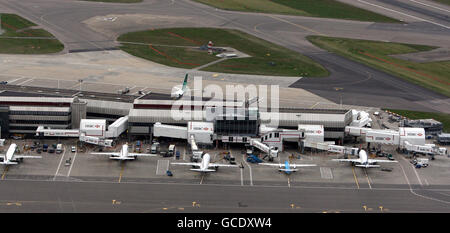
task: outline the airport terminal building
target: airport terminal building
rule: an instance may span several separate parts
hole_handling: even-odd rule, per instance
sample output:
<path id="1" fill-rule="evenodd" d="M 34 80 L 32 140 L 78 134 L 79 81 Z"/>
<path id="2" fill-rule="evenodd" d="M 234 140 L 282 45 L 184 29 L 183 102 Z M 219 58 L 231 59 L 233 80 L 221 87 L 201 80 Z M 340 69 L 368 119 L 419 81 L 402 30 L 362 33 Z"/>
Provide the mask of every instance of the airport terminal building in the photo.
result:
<path id="1" fill-rule="evenodd" d="M 108 125 L 121 117 L 128 116 L 128 137 L 150 137 L 155 123 L 185 126 L 191 121 L 213 122 L 216 135 L 234 138 L 232 137 L 257 136 L 261 125 L 280 128 L 297 130 L 299 124 L 323 125 L 325 138 L 331 140 L 339 140 L 344 138 L 344 129 L 353 121 L 351 110 L 337 109 L 312 109 L 284 108 L 278 109 L 278 113 L 273 112 L 269 109 L 259 111 L 254 108 L 246 108 L 242 102 L 221 100 L 215 101 L 204 97 L 201 101 L 196 100 L 188 101 L 179 108 L 180 115 L 172 116 L 172 108 L 176 100 L 171 99 L 170 95 L 154 93 L 137 96 L 114 94 L 82 94 L 73 92 L 43 93 L 2 90 L 0 94 L 0 114 L 2 118 L 1 129 L 9 129 L 10 134 L 35 134 L 39 125 L 57 129 L 76 129 L 80 127 L 80 119 L 105 119 Z M 217 115 L 217 109 L 210 107 L 215 103 L 223 106 L 222 113 L 226 113 L 226 109 L 231 109 L 235 112 L 233 116 Z M 278 117 L 278 126 L 272 124 L 273 117 Z"/>

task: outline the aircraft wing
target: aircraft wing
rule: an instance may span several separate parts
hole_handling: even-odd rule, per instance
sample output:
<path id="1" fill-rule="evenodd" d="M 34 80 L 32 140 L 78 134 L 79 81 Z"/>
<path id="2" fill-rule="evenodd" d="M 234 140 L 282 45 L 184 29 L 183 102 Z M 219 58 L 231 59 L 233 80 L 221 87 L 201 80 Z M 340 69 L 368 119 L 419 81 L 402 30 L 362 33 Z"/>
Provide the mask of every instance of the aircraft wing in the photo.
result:
<path id="1" fill-rule="evenodd" d="M 201 163 L 184 163 L 174 162 L 176 163 L 172 163 L 170 164 L 179 165 L 194 166 L 200 166 Z"/>
<path id="2" fill-rule="evenodd" d="M 118 152 L 94 152 L 89 154 L 98 155 L 107 155 L 114 156 L 118 156 L 121 154 Z"/>
<path id="3" fill-rule="evenodd" d="M 371 163 L 384 163 L 382 162 L 387 163 L 395 163 L 399 161 L 388 160 L 372 159 L 368 159 L 368 162 Z"/>
<path id="4" fill-rule="evenodd" d="M 116 160 L 134 160 L 134 158 L 132 157 L 121 157 L 115 156 L 117 157 L 109 157 L 109 159 Z"/>
<path id="5" fill-rule="evenodd" d="M 295 168 L 302 167 L 309 167 L 318 166 L 315 164 L 290 164 L 291 167 L 297 167 Z"/>
<path id="6" fill-rule="evenodd" d="M 279 166 L 284 167 L 285 167 L 285 164 L 281 164 L 271 163 L 259 163 L 259 165 L 274 166 L 281 167 Z"/>
<path id="7" fill-rule="evenodd" d="M 42 156 L 38 156 L 24 155 L 14 155 L 13 157 L 14 159 L 27 158 L 42 158 Z"/>
<path id="8" fill-rule="evenodd" d="M 158 156 L 155 154 L 151 154 L 137 153 L 128 153 L 128 156 L 141 156 L 143 157 L 148 156 L 146 157 Z"/>
<path id="9" fill-rule="evenodd" d="M 359 163 L 361 162 L 360 159 L 332 159 L 332 161 L 346 162 L 350 162 Z"/>
<path id="10" fill-rule="evenodd" d="M 209 167 L 238 167 L 238 165 L 225 164 L 209 163 Z"/>

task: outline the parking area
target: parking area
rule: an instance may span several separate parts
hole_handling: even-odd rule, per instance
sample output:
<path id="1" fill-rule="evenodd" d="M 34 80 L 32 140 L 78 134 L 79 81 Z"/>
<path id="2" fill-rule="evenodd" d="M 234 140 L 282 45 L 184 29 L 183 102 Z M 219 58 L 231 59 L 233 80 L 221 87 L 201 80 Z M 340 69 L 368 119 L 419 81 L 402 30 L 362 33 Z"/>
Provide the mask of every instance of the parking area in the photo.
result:
<path id="1" fill-rule="evenodd" d="M 404 155 L 385 147 L 385 151 L 391 152 L 398 163 L 391 163 L 381 164 L 381 168 L 364 169 L 353 166 L 349 163 L 330 161 L 343 156 L 325 152 L 314 152 L 308 151 L 301 155 L 297 149 L 292 148 L 280 153 L 273 163 L 283 163 L 287 160 L 292 164 L 314 164 L 318 166 L 301 168 L 296 172 L 289 175 L 278 171 L 278 166 L 264 166 L 246 161 L 245 150 L 235 146 L 228 150 L 220 149 L 204 149 L 204 152 L 211 154 L 211 162 L 229 164 L 224 158 L 224 152 L 229 152 L 235 159 L 237 167 L 222 167 L 216 171 L 205 174 L 189 170 L 193 167 L 171 164 L 175 162 L 190 162 L 191 157 L 186 144 L 177 143 L 176 148 L 180 156 L 163 157 L 159 154 L 153 157 L 139 157 L 135 160 L 123 162 L 109 159 L 109 155 L 94 155 L 89 153 L 99 151 L 98 147 L 91 145 L 80 145 L 76 140 L 28 140 L 8 140 L 2 149 L 4 153 L 11 143 L 16 143 L 19 147 L 21 154 L 31 155 L 41 155 L 42 159 L 25 159 L 17 165 L 2 168 L 1 179 L 15 179 L 61 181 L 78 181 L 129 182 L 168 183 L 229 185 L 246 186 L 313 187 L 325 187 L 329 186 L 362 189 L 369 189 L 387 187 L 395 187 L 399 185 L 447 185 L 450 173 L 450 158 L 443 156 L 437 156 L 435 160 L 430 160 L 430 166 L 426 168 L 416 169 Z M 39 141 L 40 145 L 47 144 L 50 148 L 54 145 L 61 143 L 64 150 L 60 153 L 43 152 L 39 154 L 34 150 L 22 150 L 26 144 L 32 145 L 34 141 Z M 139 150 L 143 153 L 150 153 L 151 144 L 142 144 Z M 118 152 L 121 148 L 121 143 L 112 148 L 105 148 L 102 152 L 111 151 Z M 130 142 L 130 150 L 135 151 L 136 142 Z M 166 174 L 167 170 L 171 170 L 172 176 Z M 76 146 L 76 151 L 72 152 L 72 146 Z"/>

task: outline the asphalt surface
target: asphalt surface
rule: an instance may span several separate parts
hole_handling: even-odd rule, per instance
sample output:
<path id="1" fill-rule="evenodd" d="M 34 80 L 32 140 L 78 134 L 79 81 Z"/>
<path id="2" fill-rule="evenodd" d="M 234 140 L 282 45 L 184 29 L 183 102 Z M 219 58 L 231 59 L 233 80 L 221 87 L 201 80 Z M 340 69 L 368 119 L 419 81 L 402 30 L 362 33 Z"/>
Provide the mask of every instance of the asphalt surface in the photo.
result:
<path id="1" fill-rule="evenodd" d="M 324 187 L 313 188 L 305 187 L 253 187 L 202 185 L 126 183 L 86 182 L 13 181 L 6 180 L 0 182 L 0 212 L 182 212 L 320 212 L 370 212 L 374 213 L 387 212 L 449 212 L 449 204 L 423 198 L 419 195 L 437 196 L 436 192 L 424 190 L 416 190 L 412 192 L 406 188 L 378 189 L 363 189 Z"/>
<path id="2" fill-rule="evenodd" d="M 37 0 L 22 2 L 6 0 L 1 0 L 0 5 L 4 10 L 17 13 L 41 25 L 52 33 L 66 45 L 65 51 L 75 52 L 113 49 L 117 44 L 114 39 L 123 32 L 162 27 L 180 27 L 189 26 L 235 28 L 281 45 L 307 55 L 324 65 L 332 73 L 329 77 L 321 79 L 301 79 L 291 87 L 300 87 L 338 103 L 341 98 L 341 94 L 330 89 L 330 83 L 347 87 L 341 89 L 343 102 L 363 106 L 399 108 L 415 110 L 449 112 L 450 99 L 426 89 L 400 81 L 394 76 L 377 71 L 339 56 L 326 53 L 310 44 L 304 37 L 313 34 L 354 37 L 368 39 L 415 43 L 450 47 L 450 31 L 445 25 L 449 26 L 444 13 L 436 14 L 425 6 L 408 1 L 388 1 L 396 11 L 406 11 L 405 15 L 397 14 L 399 17 L 411 19 L 408 25 L 375 23 L 291 16 L 279 16 L 263 14 L 224 11 L 186 0 L 170 1 L 148 0 L 138 4 L 110 4 L 76 1 Z M 124 25 L 118 28 L 112 33 L 95 31 L 82 22 L 93 17 L 114 14 L 136 14 L 138 13 L 169 17 L 173 20 L 156 20 L 150 25 Z M 347 85 L 358 80 L 364 80 L 369 73 L 373 73 L 371 81 Z M 367 7 L 380 11 L 379 7 L 363 4 Z M 434 20 L 445 27 L 433 24 Z M 421 20 L 424 13 L 428 18 Z M 379 5 L 383 2 L 371 1 Z M 385 9 L 387 15 L 393 13 Z M 437 106 L 435 102 L 444 103 Z"/>

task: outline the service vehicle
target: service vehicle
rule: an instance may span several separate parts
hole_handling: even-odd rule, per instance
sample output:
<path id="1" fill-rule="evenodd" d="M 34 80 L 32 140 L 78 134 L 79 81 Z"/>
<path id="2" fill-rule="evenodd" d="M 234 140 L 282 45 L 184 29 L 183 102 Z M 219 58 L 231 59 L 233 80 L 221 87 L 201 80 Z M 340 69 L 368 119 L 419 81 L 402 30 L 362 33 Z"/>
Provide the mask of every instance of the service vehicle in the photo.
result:
<path id="1" fill-rule="evenodd" d="M 158 143 L 153 143 L 151 147 L 151 152 L 152 154 L 156 154 L 158 153 L 160 148 L 160 144 Z"/>
<path id="2" fill-rule="evenodd" d="M 63 149 L 62 144 L 57 144 L 56 151 L 57 155 L 58 154 L 62 153 Z"/>
<path id="3" fill-rule="evenodd" d="M 173 144 L 171 144 L 168 149 L 168 157 L 173 156 L 175 153 L 175 145 Z"/>

